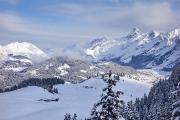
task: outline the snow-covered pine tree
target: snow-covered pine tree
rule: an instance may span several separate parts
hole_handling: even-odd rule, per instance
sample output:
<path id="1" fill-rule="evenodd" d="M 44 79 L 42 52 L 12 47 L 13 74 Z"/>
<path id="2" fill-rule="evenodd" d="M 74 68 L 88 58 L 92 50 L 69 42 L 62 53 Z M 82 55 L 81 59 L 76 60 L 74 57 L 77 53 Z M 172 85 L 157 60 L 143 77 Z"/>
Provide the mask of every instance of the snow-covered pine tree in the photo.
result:
<path id="1" fill-rule="evenodd" d="M 72 120 L 77 120 L 77 114 L 75 112 L 72 118 Z"/>
<path id="2" fill-rule="evenodd" d="M 66 115 L 64 115 L 64 120 L 77 120 L 77 114 L 75 112 L 74 114 L 71 118 L 71 114 L 66 113 Z"/>
<path id="3" fill-rule="evenodd" d="M 64 115 L 64 120 L 71 120 L 71 115 L 66 113 L 66 115 Z"/>
<path id="4" fill-rule="evenodd" d="M 121 110 L 123 106 L 122 105 L 123 101 L 121 100 L 120 99 L 120 95 L 124 94 L 123 93 L 122 91 L 115 91 L 114 92 L 113 87 L 117 85 L 115 84 L 119 81 L 115 79 L 113 79 L 111 71 L 108 73 L 108 77 L 103 78 L 104 82 L 106 82 L 107 86 L 103 89 L 103 93 L 101 97 L 101 99 L 98 103 L 97 102 L 94 106 L 92 110 L 91 117 L 87 119 L 90 120 L 118 120 L 123 117 L 121 115 L 122 110 Z"/>
<path id="5" fill-rule="evenodd" d="M 125 115 L 124 116 L 125 120 L 140 120 L 140 116 L 137 110 L 136 111 L 135 103 L 134 105 L 133 101 L 131 101 L 127 103 L 127 107 L 125 109 Z"/>
<path id="6" fill-rule="evenodd" d="M 176 90 L 172 93 L 174 97 L 174 102 L 172 106 L 173 110 L 172 115 L 172 120 L 180 120 L 180 82 L 179 82 Z"/>

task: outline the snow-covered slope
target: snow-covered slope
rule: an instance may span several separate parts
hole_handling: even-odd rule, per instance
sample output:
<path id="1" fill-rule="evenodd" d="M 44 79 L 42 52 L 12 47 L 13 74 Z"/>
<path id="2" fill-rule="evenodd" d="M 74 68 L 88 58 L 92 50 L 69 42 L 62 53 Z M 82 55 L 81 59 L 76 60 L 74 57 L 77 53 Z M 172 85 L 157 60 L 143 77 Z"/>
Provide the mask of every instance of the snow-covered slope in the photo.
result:
<path id="1" fill-rule="evenodd" d="M 123 74 L 126 76 L 128 76 L 135 79 L 139 81 L 145 81 L 148 83 L 152 83 L 156 81 L 160 78 L 163 77 L 156 73 L 152 70 L 144 70 L 138 71 L 130 67 L 124 66 L 111 62 L 103 62 L 96 64 L 90 63 L 86 61 L 79 60 L 67 57 L 62 57 L 58 56 L 60 57 L 55 57 L 47 60 L 31 67 L 27 69 L 27 73 L 29 73 L 32 78 L 36 77 L 43 78 L 49 78 L 53 77 L 64 78 L 65 80 L 66 81 L 74 83 L 77 83 L 85 80 L 89 78 L 90 77 L 94 77 L 98 75 L 101 76 L 101 74 L 103 74 L 109 72 L 110 70 L 115 74 Z"/>
<path id="2" fill-rule="evenodd" d="M 101 79 L 95 78 L 97 79 L 90 79 L 82 83 L 78 84 L 73 84 L 67 83 L 63 85 L 58 85 L 54 87 L 57 87 L 60 93 L 54 95 L 49 93 L 45 90 L 41 88 L 37 87 L 30 87 L 24 88 L 10 92 L 0 94 L 0 120 L 41 120 L 39 119 L 46 120 L 63 120 L 65 114 L 68 113 L 77 113 L 78 117 L 78 119 L 84 119 L 84 118 L 89 116 L 94 103 L 98 102 L 99 101 L 102 90 L 105 86 L 105 84 Z M 126 102 L 130 100 L 135 100 L 136 97 L 141 97 L 145 94 L 143 93 L 148 93 L 150 88 L 150 85 L 130 79 L 121 76 L 121 80 L 117 83 L 116 89 L 120 89 L 125 93 L 123 94 L 122 99 L 126 101 Z M 40 99 L 50 99 L 53 98 L 59 98 L 59 102 L 49 102 L 37 101 Z"/>
<path id="3" fill-rule="evenodd" d="M 96 39 L 90 43 L 90 47 L 86 49 L 85 53 L 89 56 L 92 56 L 93 60 L 98 61 L 100 60 L 113 61 L 118 63 L 130 65 L 136 68 L 150 68 L 160 70 L 164 70 L 166 71 L 171 70 L 174 65 L 180 61 L 180 29 L 176 29 L 170 32 L 166 33 L 159 33 L 156 31 L 151 31 L 153 32 L 147 34 L 142 32 L 137 28 L 134 28 L 131 33 L 124 37 L 123 37 L 116 39 L 106 39 L 108 38 Z"/>
<path id="4" fill-rule="evenodd" d="M 0 46 L 0 58 L 1 60 L 8 59 L 8 55 L 12 55 L 16 56 L 19 55 L 24 56 L 32 60 L 33 61 L 41 61 L 47 58 L 48 56 L 40 49 L 34 45 L 30 43 L 24 42 L 18 43 L 20 42 L 13 42 L 15 43 L 11 43 L 5 46 Z"/>
<path id="5" fill-rule="evenodd" d="M 76 83 L 78 83 L 93 77 L 100 76 L 105 73 L 109 72 L 110 69 L 114 74 L 116 74 L 122 76 L 127 76 L 125 77 L 131 78 L 135 80 L 152 84 L 153 83 L 157 81 L 161 78 L 164 77 L 159 75 L 152 70 L 136 70 L 130 67 L 126 66 L 122 66 L 118 64 L 111 62 L 104 62 L 96 64 L 90 63 L 89 62 L 80 60 L 74 59 L 67 57 L 56 57 L 52 58 L 29 67 L 23 70 L 21 68 L 20 70 L 20 66 L 18 70 L 13 67 L 13 71 L 8 69 L 0 69 L 0 89 L 3 89 L 11 87 L 20 83 L 25 80 L 27 80 L 30 78 L 37 78 L 41 79 L 52 78 L 59 78 L 67 82 Z M 21 70 L 23 71 L 17 71 Z"/>
<path id="6" fill-rule="evenodd" d="M 15 43 L 11 43 L 5 46 L 0 46 L 0 58 L 1 68 L 3 68 L 9 70 L 18 71 L 25 67 L 32 65 L 33 63 L 42 61 L 48 58 L 48 56 L 40 49 L 34 45 L 30 43 L 24 42 L 18 43 L 20 42 L 13 42 Z"/>
<path id="7" fill-rule="evenodd" d="M 102 38 L 93 40 L 90 44 L 90 46 L 91 48 L 86 50 L 87 55 L 92 56 L 93 58 L 100 57 L 97 55 L 100 55 L 107 51 L 111 48 L 116 45 L 119 45 L 119 42 L 115 40 L 110 40 L 105 37 Z"/>

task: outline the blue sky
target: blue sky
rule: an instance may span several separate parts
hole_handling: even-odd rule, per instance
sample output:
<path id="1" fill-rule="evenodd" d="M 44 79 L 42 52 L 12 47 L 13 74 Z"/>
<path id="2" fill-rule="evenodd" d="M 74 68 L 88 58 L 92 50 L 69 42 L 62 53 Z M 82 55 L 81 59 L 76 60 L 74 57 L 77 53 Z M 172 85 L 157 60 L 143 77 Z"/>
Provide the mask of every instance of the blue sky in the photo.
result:
<path id="1" fill-rule="evenodd" d="M 40 46 L 47 47 L 62 47 L 70 45 L 73 43 L 81 44 L 95 38 L 100 37 L 106 36 L 112 38 L 116 38 L 125 34 L 129 32 L 134 27 L 139 27 L 142 31 L 149 32 L 154 29 L 160 31 L 170 31 L 176 28 L 180 28 L 180 0 L 0 0 L 0 44 L 6 44 L 13 41 L 25 41 L 34 43 Z"/>

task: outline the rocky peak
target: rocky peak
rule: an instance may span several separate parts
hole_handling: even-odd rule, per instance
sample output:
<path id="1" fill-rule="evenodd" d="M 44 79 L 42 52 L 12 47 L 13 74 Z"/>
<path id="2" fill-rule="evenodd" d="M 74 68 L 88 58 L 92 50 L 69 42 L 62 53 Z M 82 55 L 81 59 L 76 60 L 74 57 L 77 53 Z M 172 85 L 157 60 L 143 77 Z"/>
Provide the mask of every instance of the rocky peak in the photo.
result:
<path id="1" fill-rule="evenodd" d="M 176 29 L 168 33 L 167 34 L 168 38 L 170 39 L 174 38 L 178 36 L 180 37 L 180 29 Z"/>
<path id="2" fill-rule="evenodd" d="M 129 32 L 131 33 L 127 35 L 127 38 L 133 39 L 131 38 L 137 38 L 142 35 L 144 34 L 139 30 L 141 29 L 134 27 L 136 28 L 133 28 L 131 32 Z"/>
<path id="3" fill-rule="evenodd" d="M 101 37 L 103 38 L 98 38 L 93 40 L 91 43 L 91 45 L 97 45 L 102 43 L 108 40 L 106 37 Z"/>
<path id="4" fill-rule="evenodd" d="M 159 34 L 157 31 L 153 30 L 151 30 L 153 31 L 149 33 L 149 38 L 154 38 L 160 35 Z"/>

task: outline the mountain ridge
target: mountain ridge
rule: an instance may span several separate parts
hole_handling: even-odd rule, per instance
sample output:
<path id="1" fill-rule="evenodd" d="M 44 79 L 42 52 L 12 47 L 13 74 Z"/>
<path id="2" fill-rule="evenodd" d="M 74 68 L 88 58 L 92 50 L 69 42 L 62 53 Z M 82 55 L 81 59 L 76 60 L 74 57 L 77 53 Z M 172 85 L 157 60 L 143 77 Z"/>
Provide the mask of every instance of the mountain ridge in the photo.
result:
<path id="1" fill-rule="evenodd" d="M 166 33 L 162 33 L 155 31 L 153 31 L 149 33 L 145 33 L 141 32 L 138 28 L 133 28 L 132 32 L 126 36 L 116 39 L 106 39 L 106 41 L 102 40 L 98 40 L 98 44 L 96 43 L 96 39 L 92 41 L 93 45 L 85 50 L 85 54 L 88 56 L 91 56 L 93 61 L 112 61 L 121 64 L 129 65 L 135 68 L 139 68 L 144 69 L 146 68 L 151 69 L 155 69 L 158 71 L 171 71 L 174 65 L 179 61 L 180 61 L 180 41 L 180 29 L 176 29 L 172 31 Z"/>

